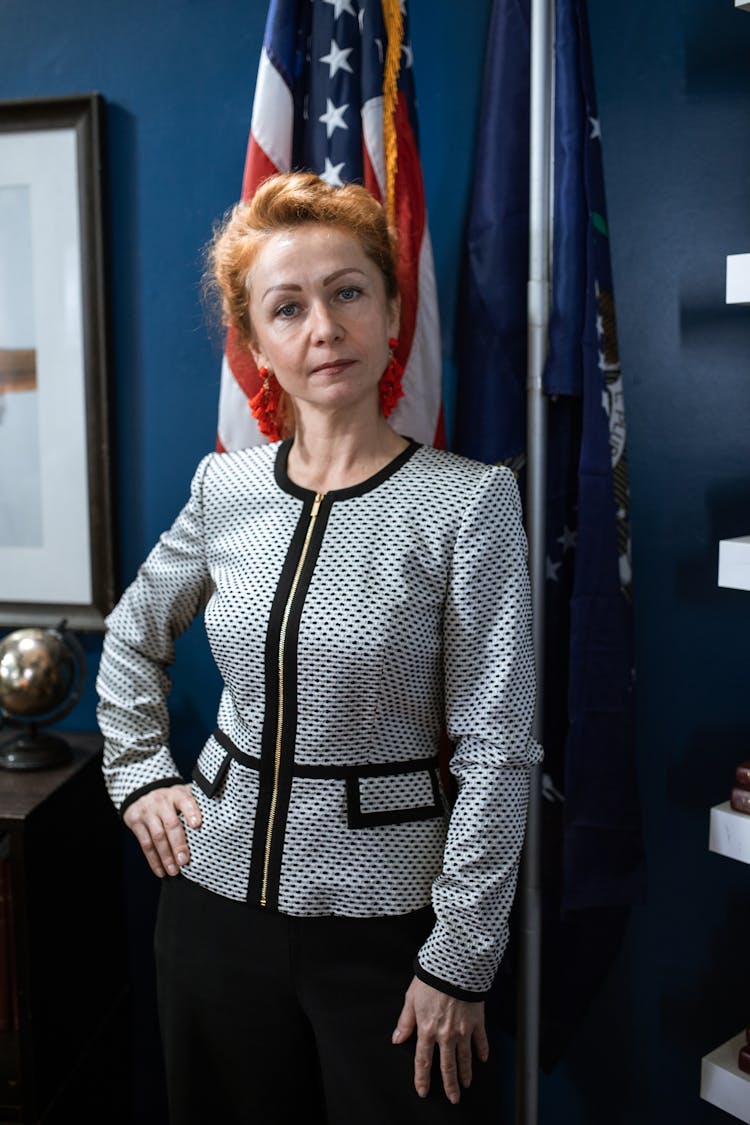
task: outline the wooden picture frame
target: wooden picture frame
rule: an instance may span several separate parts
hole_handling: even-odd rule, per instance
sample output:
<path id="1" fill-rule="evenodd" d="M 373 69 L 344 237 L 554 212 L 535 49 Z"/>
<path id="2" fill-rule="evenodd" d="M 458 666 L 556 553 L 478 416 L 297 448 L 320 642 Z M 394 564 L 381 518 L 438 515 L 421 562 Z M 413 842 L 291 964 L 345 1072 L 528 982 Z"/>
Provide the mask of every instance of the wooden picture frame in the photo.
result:
<path id="1" fill-rule="evenodd" d="M 73 630 L 99 631 L 114 602 L 114 582 L 109 432 L 102 156 L 103 99 L 96 94 L 0 102 L 0 626 L 55 625 L 64 617 Z"/>

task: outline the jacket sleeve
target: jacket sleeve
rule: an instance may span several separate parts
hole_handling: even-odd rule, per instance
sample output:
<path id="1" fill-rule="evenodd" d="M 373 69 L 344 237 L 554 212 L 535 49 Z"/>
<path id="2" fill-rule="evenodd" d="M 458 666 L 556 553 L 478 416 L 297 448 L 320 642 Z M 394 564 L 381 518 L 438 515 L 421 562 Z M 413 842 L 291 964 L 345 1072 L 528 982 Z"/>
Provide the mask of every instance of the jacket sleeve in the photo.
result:
<path id="1" fill-rule="evenodd" d="M 465 1000 L 481 1000 L 492 982 L 508 941 L 508 923 L 524 836 L 531 767 L 542 760 L 541 748 L 531 738 L 535 699 L 535 670 L 531 626 L 531 603 L 526 542 L 517 487 L 512 472 L 506 468 L 488 467 L 464 515 L 455 543 L 443 620 L 445 696 L 448 734 L 455 747 L 450 766 L 459 790 L 450 820 L 442 870 L 432 887 L 436 925 L 417 956 L 416 976 L 432 986 Z"/>
<path id="2" fill-rule="evenodd" d="M 99 697 L 97 716 L 104 739 L 104 777 L 112 800 L 122 814 L 130 803 L 152 789 L 183 782 L 169 749 L 169 724 L 167 698 L 171 685 L 166 669 L 174 660 L 174 642 L 206 604 L 212 588 L 205 555 L 203 528 L 203 480 L 212 455 L 203 458 L 192 481 L 190 499 L 169 531 L 164 533 L 109 617 L 97 682 Z"/>

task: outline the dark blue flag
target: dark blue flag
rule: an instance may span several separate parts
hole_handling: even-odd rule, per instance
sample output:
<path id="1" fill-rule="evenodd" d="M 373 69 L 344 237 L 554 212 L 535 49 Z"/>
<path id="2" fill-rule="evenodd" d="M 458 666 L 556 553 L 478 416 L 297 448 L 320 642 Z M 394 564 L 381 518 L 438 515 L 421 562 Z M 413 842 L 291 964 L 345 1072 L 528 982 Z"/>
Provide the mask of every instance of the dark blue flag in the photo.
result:
<path id="1" fill-rule="evenodd" d="M 620 944 L 629 907 L 643 895 L 644 873 L 633 733 L 633 626 L 624 405 L 617 347 L 598 116 L 596 108 L 585 0 L 556 0 L 554 243 L 549 348 L 543 383 L 548 400 L 547 538 L 543 800 L 544 928 L 542 998 L 542 1064 L 551 1065 L 558 1058 Z M 454 446 L 460 451 L 483 460 L 523 466 L 526 450 L 526 282 L 528 274 L 529 0 L 495 0 L 486 60 L 480 133 L 459 316 L 459 375 Z"/>

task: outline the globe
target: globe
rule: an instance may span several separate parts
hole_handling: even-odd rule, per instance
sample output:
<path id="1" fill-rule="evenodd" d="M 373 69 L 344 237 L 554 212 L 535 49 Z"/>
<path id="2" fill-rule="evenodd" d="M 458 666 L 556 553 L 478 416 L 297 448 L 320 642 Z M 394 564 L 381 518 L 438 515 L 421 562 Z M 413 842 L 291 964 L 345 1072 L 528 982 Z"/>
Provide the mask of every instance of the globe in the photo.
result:
<path id="1" fill-rule="evenodd" d="M 27 769 L 42 768 L 60 764 L 70 758 L 70 748 L 62 738 L 40 732 L 39 728 L 56 721 L 69 712 L 81 696 L 84 676 L 84 658 L 80 645 L 62 622 L 59 628 L 23 628 L 13 632 L 0 641 L 0 708 L 5 724 L 24 727 L 24 733 L 0 744 L 0 766 L 12 769 Z"/>

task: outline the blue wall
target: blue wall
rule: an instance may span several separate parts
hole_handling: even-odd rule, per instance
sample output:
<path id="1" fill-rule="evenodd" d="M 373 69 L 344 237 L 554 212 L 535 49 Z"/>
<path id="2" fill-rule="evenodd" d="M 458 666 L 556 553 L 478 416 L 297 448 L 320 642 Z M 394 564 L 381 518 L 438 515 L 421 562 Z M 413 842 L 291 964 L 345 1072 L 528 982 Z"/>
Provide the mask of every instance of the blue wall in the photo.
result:
<path id="1" fill-rule="evenodd" d="M 629 422 L 636 594 L 638 745 L 650 873 L 649 901 L 635 915 L 625 955 L 580 1047 L 578 1071 L 603 1038 L 625 1061 L 604 1067 L 622 1110 L 601 1120 L 726 1122 L 726 1115 L 697 1101 L 698 1058 L 750 1022 L 750 989 L 739 981 L 750 932 L 750 872 L 745 866 L 707 852 L 707 807 L 726 799 L 736 763 L 750 756 L 748 693 L 750 678 L 750 595 L 716 588 L 718 539 L 750 533 L 750 316 L 746 308 L 724 305 L 725 255 L 750 249 L 750 15 L 713 0 L 612 3 L 598 0 L 590 5 L 610 218 L 615 289 Z"/>
<path id="2" fill-rule="evenodd" d="M 638 747 L 650 873 L 649 900 L 635 911 L 625 947 L 565 1062 L 541 1083 L 542 1121 L 650 1125 L 669 1115 L 690 1123 L 728 1120 L 697 1097 L 700 1056 L 750 1021 L 750 990 L 742 982 L 750 920 L 748 870 L 706 852 L 708 806 L 725 799 L 735 764 L 750 755 L 748 713 L 750 597 L 715 587 L 718 538 L 750 533 L 750 314 L 724 305 L 724 256 L 750 248 L 750 16 L 713 0 L 590 0 L 612 236 L 614 274 L 630 434 L 637 620 Z M 0 6 L 0 98 L 99 91 L 106 97 L 119 564 L 123 584 L 183 502 L 192 468 L 214 439 L 221 335 L 208 332 L 199 296 L 200 252 L 216 217 L 235 200 L 240 181 L 266 3 L 184 0 L 112 5 L 86 0 L 5 0 Z M 425 175 L 441 302 L 449 398 L 453 368 L 453 319 L 460 245 L 468 191 L 489 0 L 458 7 L 450 0 L 414 0 L 410 3 Z M 173 702 L 175 744 L 185 759 L 212 725 L 218 682 L 198 629 L 180 641 Z M 137 1120 L 149 1121 L 148 1101 L 158 1081 L 148 990 L 143 964 L 154 892 L 132 849 L 127 855 L 130 890 L 141 906 L 132 921 L 138 1032 L 145 1044 L 138 1057 Z M 68 725 L 94 727 L 92 687 Z M 99 644 L 87 646 L 94 666 Z"/>

